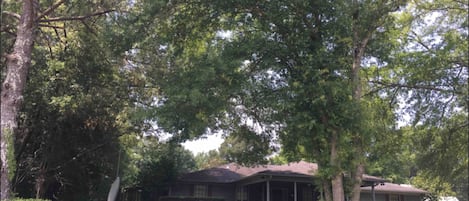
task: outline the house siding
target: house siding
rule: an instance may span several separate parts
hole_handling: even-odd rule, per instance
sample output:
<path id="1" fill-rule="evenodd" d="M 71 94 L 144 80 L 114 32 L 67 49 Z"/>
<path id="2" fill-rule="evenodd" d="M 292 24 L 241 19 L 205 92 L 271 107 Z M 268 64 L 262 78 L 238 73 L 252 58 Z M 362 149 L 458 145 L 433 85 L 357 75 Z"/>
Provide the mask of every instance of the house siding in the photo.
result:
<path id="1" fill-rule="evenodd" d="M 360 201 L 372 201 L 372 194 L 368 193 L 361 193 L 360 197 Z M 378 201 L 386 201 L 386 198 L 385 194 L 375 194 L 375 200 Z"/>
<path id="2" fill-rule="evenodd" d="M 423 199 L 423 197 L 421 196 L 417 196 L 405 195 L 404 197 L 404 201 L 422 201 Z"/>
<path id="3" fill-rule="evenodd" d="M 205 183 L 189 183 L 191 184 L 183 183 L 179 183 L 174 185 L 173 185 L 170 192 L 170 196 L 181 197 L 193 197 L 194 185 L 208 185 L 208 197 L 215 198 L 222 198 L 226 201 L 236 201 L 236 184 L 227 184 Z M 259 191 L 265 190 L 262 183 L 258 183 L 250 186 L 249 191 L 254 191 L 257 193 L 251 192 L 248 200 L 265 200 L 264 193 L 259 193 Z M 403 195 L 404 201 L 422 201 L 422 196 L 416 195 Z M 382 193 L 375 193 L 375 201 L 388 201 L 388 194 Z M 368 192 L 362 192 L 361 194 L 360 201 L 372 201 L 372 194 Z M 299 183 L 298 186 L 298 194 L 299 192 L 298 200 L 301 201 L 303 200 L 301 193 L 303 188 L 306 184 Z M 313 200 L 319 195 L 315 194 L 314 193 Z M 273 188 L 276 185 L 272 185 Z M 255 197 L 256 195 L 261 197 Z"/>
<path id="4" fill-rule="evenodd" d="M 193 186 L 192 184 L 187 184 L 177 183 L 179 184 L 172 185 L 170 191 L 170 196 L 192 196 Z"/>
<path id="5" fill-rule="evenodd" d="M 229 184 L 214 184 L 210 186 L 212 194 L 211 197 L 225 198 L 223 199 L 226 201 L 235 201 L 236 197 L 235 188 L 236 190 L 235 185 Z"/>
<path id="6" fill-rule="evenodd" d="M 179 183 L 171 186 L 170 196 L 181 197 L 192 197 L 194 192 L 193 191 L 194 185 L 204 185 L 208 186 L 208 197 L 220 198 L 224 198 L 225 201 L 235 201 L 236 197 L 235 190 L 236 189 L 234 184 L 225 184 L 203 183 L 195 183 L 187 184 L 183 183 Z"/>

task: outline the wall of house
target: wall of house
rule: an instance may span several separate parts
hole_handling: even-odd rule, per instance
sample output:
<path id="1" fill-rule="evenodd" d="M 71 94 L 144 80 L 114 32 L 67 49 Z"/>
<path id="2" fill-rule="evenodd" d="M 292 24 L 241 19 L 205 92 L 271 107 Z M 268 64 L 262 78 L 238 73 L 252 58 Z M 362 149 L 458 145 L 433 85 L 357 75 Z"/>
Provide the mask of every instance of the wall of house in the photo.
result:
<path id="1" fill-rule="evenodd" d="M 208 197 L 222 198 L 226 201 L 235 201 L 236 198 L 235 185 L 231 184 L 201 184 L 203 185 L 207 185 L 209 190 L 208 191 Z M 196 184 L 189 184 L 179 183 L 174 185 L 173 185 L 170 191 L 170 196 L 179 196 L 192 197 L 193 195 L 194 189 L 194 185 Z"/>
<path id="2" fill-rule="evenodd" d="M 370 193 L 361 193 L 360 197 L 360 201 L 372 201 L 372 194 Z M 384 194 L 375 194 L 376 201 L 387 201 L 386 199 L 386 195 Z"/>
<path id="3" fill-rule="evenodd" d="M 220 197 L 225 199 L 225 201 L 235 201 L 236 197 L 235 186 L 230 184 L 219 184 L 215 185 L 210 185 L 212 197 Z"/>
<path id="4" fill-rule="evenodd" d="M 172 185 L 170 189 L 169 196 L 192 196 L 193 188 L 192 190 L 193 186 L 192 184 L 186 184 L 180 183 Z"/>
<path id="5" fill-rule="evenodd" d="M 405 195 L 404 197 L 404 201 L 421 201 L 423 199 L 422 196 L 415 196 Z"/>

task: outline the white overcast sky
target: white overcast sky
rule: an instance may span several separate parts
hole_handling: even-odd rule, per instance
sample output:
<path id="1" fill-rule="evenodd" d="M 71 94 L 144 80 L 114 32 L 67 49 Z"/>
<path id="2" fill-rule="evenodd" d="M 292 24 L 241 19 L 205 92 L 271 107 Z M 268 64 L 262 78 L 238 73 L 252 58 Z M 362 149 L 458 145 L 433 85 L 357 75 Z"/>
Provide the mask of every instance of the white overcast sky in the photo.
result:
<path id="1" fill-rule="evenodd" d="M 210 135 L 205 138 L 197 140 L 192 141 L 188 141 L 182 144 L 185 148 L 191 151 L 195 155 L 202 152 L 207 152 L 211 150 L 218 149 L 223 141 L 222 136 L 219 134 L 212 134 L 214 135 Z"/>

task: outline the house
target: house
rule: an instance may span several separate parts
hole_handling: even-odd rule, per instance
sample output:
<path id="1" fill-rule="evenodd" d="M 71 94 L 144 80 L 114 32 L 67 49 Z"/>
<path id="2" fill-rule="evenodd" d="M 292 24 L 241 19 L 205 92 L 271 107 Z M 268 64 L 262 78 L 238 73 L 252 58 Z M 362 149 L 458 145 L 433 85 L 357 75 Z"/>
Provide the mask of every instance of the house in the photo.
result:
<path id="1" fill-rule="evenodd" d="M 320 195 L 314 183 L 314 175 L 318 168 L 316 164 L 302 161 L 295 163 L 291 163 L 287 165 L 271 165 L 252 167 L 246 167 L 237 165 L 233 163 L 217 167 L 194 172 L 183 175 L 168 188 L 168 196 L 161 197 L 159 201 L 315 201 L 319 199 Z M 381 178 L 368 175 L 364 175 L 362 189 L 361 200 L 366 201 L 417 201 L 421 200 L 426 191 L 404 185 L 388 183 Z"/>

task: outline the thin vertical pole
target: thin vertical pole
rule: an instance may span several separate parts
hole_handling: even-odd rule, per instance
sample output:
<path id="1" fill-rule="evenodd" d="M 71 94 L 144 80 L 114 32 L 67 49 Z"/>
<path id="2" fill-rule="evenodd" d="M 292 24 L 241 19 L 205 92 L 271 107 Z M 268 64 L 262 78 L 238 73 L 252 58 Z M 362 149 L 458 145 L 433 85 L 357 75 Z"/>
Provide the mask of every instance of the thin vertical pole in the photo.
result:
<path id="1" fill-rule="evenodd" d="M 266 182 L 266 201 L 270 201 L 270 182 L 268 179 Z"/>
<path id="2" fill-rule="evenodd" d="M 118 156 L 117 166 L 116 171 L 116 177 L 119 177 L 120 164 L 121 156 L 121 149 L 119 149 Z"/>
<path id="3" fill-rule="evenodd" d="M 297 201 L 297 182 L 294 182 L 294 201 Z"/>
<path id="4" fill-rule="evenodd" d="M 375 186 L 373 181 L 371 188 L 372 194 L 372 201 L 376 201 L 375 198 L 375 189 L 374 188 Z"/>

